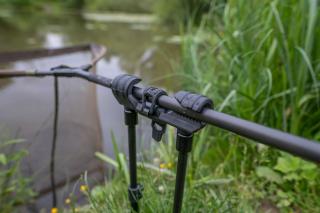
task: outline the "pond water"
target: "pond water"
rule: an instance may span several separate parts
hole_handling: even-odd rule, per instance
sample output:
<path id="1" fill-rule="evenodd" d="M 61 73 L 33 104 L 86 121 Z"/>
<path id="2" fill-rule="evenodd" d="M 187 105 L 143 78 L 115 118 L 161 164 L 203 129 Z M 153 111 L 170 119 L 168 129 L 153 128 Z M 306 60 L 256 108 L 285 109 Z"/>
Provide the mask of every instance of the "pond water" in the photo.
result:
<path id="1" fill-rule="evenodd" d="M 0 51 L 24 50 L 41 47 L 52 48 L 95 42 L 106 46 L 108 50 L 104 59 L 99 62 L 96 68 L 96 72 L 101 75 L 112 77 L 122 73 L 130 73 L 140 76 L 144 83 L 159 86 L 174 91 L 178 86 L 174 78 L 169 76 L 173 73 L 174 61 L 179 61 L 179 46 L 170 39 L 174 34 L 172 29 L 157 25 L 147 21 L 130 21 L 112 22 L 112 18 L 95 20 L 95 16 L 67 14 L 57 16 L 49 15 L 12 14 L 4 11 L 0 13 Z M 60 79 L 60 110 L 58 134 L 56 164 L 56 175 L 58 190 L 59 205 L 63 205 L 63 201 L 69 194 L 77 181 L 80 174 L 87 170 L 93 183 L 101 182 L 105 176 L 103 170 L 104 166 L 94 158 L 94 151 L 102 151 L 112 156 L 111 134 L 114 134 L 119 147 L 126 152 L 127 148 L 126 130 L 123 121 L 123 109 L 116 101 L 108 89 L 88 83 L 80 79 Z M 34 205 L 28 207 L 28 211 L 37 212 L 41 209 L 49 209 L 51 205 L 51 200 L 49 174 L 49 159 L 52 135 L 53 111 L 53 78 L 36 79 L 32 78 L 21 78 L 0 80 L 0 134 L 2 138 L 22 138 L 27 140 L 21 147 L 28 148 L 29 154 L 22 164 L 24 173 L 33 177 L 33 188 L 41 193 Z M 55 57 L 24 61 L 0 65 L 0 68 L 10 67 L 19 68 L 49 68 L 60 64 L 77 65 L 85 64 L 90 58 L 89 54 L 85 52 Z M 150 121 L 139 119 L 140 123 L 137 129 L 138 141 L 138 148 L 143 149 L 150 141 Z M 81 194 L 75 192 L 81 202 Z M 129 16 L 121 20 L 131 20 Z M 12 150 L 22 148 L 18 146 Z M 144 18 L 140 20 L 150 20 Z"/>

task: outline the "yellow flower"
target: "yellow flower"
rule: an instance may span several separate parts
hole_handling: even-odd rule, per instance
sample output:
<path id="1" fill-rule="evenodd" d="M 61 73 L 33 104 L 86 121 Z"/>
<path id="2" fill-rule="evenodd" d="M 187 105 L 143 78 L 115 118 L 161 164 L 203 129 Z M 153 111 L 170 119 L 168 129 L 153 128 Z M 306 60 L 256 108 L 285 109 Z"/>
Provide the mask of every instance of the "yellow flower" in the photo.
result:
<path id="1" fill-rule="evenodd" d="M 65 204 L 70 204 L 71 203 L 71 199 L 70 198 L 66 198 L 68 199 L 65 199 Z"/>
<path id="2" fill-rule="evenodd" d="M 81 185 L 80 187 L 80 191 L 83 192 L 89 191 L 88 190 L 88 186 L 86 185 Z"/>
<path id="3" fill-rule="evenodd" d="M 161 169 L 167 168 L 165 167 L 167 166 L 163 163 L 162 163 L 159 165 Z"/>
<path id="4" fill-rule="evenodd" d="M 51 209 L 51 213 L 58 213 L 58 208 L 55 208 L 55 207 Z"/>
<path id="5" fill-rule="evenodd" d="M 79 209 L 77 208 L 74 209 L 75 212 L 79 212 Z"/>
<path id="6" fill-rule="evenodd" d="M 173 165 L 170 161 L 167 165 L 167 166 L 170 170 L 173 166 Z"/>

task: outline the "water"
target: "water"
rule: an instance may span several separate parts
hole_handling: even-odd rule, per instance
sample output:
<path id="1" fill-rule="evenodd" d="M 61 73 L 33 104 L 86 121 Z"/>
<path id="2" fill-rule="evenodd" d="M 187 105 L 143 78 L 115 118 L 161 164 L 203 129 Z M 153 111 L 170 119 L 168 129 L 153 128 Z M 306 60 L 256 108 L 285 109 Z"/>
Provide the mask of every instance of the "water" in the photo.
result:
<path id="1" fill-rule="evenodd" d="M 178 85 L 172 77 L 165 77 L 173 73 L 171 61 L 178 60 L 179 47 L 175 44 L 164 42 L 173 34 L 171 29 L 154 25 L 156 24 L 142 22 L 138 23 L 100 22 L 85 19 L 80 15 L 67 15 L 51 16 L 47 15 L 13 14 L 2 12 L 0 20 L 0 51 L 29 49 L 41 47 L 52 48 L 93 42 L 105 45 L 108 49 L 106 57 L 98 63 L 96 72 L 101 75 L 112 77 L 122 73 L 131 73 L 142 77 L 145 83 L 159 86 L 174 91 Z M 61 186 L 58 191 L 59 197 L 59 204 L 63 206 L 63 201 L 68 195 L 75 184 L 80 174 L 87 170 L 93 183 L 101 182 L 104 177 L 102 164 L 94 156 L 94 151 L 102 151 L 112 156 L 111 131 L 115 135 L 117 143 L 122 150 L 127 151 L 126 136 L 126 129 L 124 128 L 122 107 L 118 104 L 108 89 L 92 84 L 80 79 L 60 79 L 60 110 L 58 134 L 56 165 L 56 180 Z M 52 135 L 53 101 L 53 79 L 48 77 L 40 79 L 26 78 L 0 80 L 0 130 L 2 136 L 27 139 L 23 146 L 28 149 L 30 153 L 23 163 L 23 172 L 32 176 L 34 181 L 33 186 L 35 190 L 43 192 L 29 211 L 38 211 L 43 208 L 48 209 L 51 203 L 51 198 L 49 180 L 49 157 Z M 79 53 L 62 56 L 26 61 L 20 61 L 12 64 L 0 65 L 1 68 L 7 67 L 22 68 L 49 68 L 58 64 L 79 65 L 89 61 L 90 57 L 89 53 Z M 140 124 L 137 129 L 138 141 L 138 148 L 145 147 L 150 141 L 150 121 L 140 119 Z M 75 194 L 82 200 L 81 194 L 76 190 Z M 17 145 L 16 149 L 22 148 Z"/>

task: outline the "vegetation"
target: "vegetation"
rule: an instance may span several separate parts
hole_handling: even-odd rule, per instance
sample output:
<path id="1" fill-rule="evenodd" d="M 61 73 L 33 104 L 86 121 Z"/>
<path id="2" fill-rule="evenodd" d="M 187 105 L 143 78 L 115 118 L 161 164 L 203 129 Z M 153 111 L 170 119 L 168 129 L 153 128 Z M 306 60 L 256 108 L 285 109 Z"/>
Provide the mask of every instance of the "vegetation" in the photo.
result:
<path id="1" fill-rule="evenodd" d="M 320 7 L 317 0 L 239 0 L 217 1 L 204 0 L 198 1 L 189 0 L 185 2 L 175 0 L 171 1 L 160 1 L 153 6 L 139 10 L 145 12 L 151 11 L 153 7 L 158 15 L 166 22 L 180 25 L 182 30 L 181 63 L 176 65 L 177 75 L 182 76 L 182 88 L 205 94 L 214 100 L 216 110 L 224 112 L 315 140 L 320 140 L 320 82 L 320 43 L 315 39 L 320 38 Z M 254 143 L 231 133 L 211 127 L 208 127 L 196 136 L 189 163 L 184 208 L 184 212 L 218 212 L 222 211 L 251 212 L 263 211 L 302 212 L 320 212 L 320 171 L 318 166 L 268 147 Z M 140 203 L 143 212 L 152 212 L 156 210 L 162 212 L 171 211 L 177 153 L 174 148 L 174 129 L 170 129 L 164 143 L 154 144 L 152 152 L 141 153 L 143 161 L 139 165 L 139 178 L 145 187 L 144 196 Z M 108 184 L 89 190 L 83 190 L 88 196 L 90 204 L 80 209 L 84 212 L 130 212 L 127 196 L 128 172 L 125 155 L 118 150 L 114 140 L 116 160 L 100 154 L 96 155 L 114 167 L 114 175 Z M 122 1 L 91 1 L 90 7 L 85 0 L 80 4 L 74 4 L 69 0 L 71 7 L 86 8 L 90 10 L 97 8 L 115 10 L 122 6 Z M 68 202 L 71 210 L 75 212 L 75 204 Z M 34 1 L 22 1 L 25 6 Z"/>
<path id="2" fill-rule="evenodd" d="M 31 190 L 30 185 L 30 179 L 23 176 L 20 172 L 20 164 L 21 160 L 27 153 L 24 149 L 13 153 L 7 154 L 6 150 L 18 143 L 23 142 L 20 140 L 8 140 L 6 141 L 0 141 L 0 204 L 0 212 L 7 213 L 16 212 L 17 208 L 20 206 L 30 203 L 35 193 Z"/>
<path id="3" fill-rule="evenodd" d="M 316 39 L 320 37 L 319 18 L 319 6 L 316 0 L 304 1 L 292 1 L 229 0 L 224 6 L 214 5 L 201 19 L 200 26 L 187 25 L 187 32 L 183 35 L 182 52 L 182 63 L 177 68 L 183 76 L 183 87 L 208 95 L 215 101 L 217 110 L 316 140 L 320 139 L 319 107 L 320 49 Z M 185 211 L 219 211 L 224 210 L 228 211 L 251 212 L 270 210 L 288 212 L 320 212 L 318 202 L 320 193 L 319 168 L 314 164 L 264 146 L 256 144 L 227 132 L 212 128 L 208 128 L 197 135 L 188 169 L 188 182 L 184 206 Z M 148 168 L 154 168 L 154 164 L 148 167 L 142 167 L 141 175 L 144 184 L 149 184 L 145 188 L 145 197 L 141 202 L 143 210 L 147 212 L 151 209 L 167 210 L 172 202 L 173 181 L 169 175 L 153 170 L 142 174 Z M 126 189 L 124 179 L 117 177 L 111 184 L 93 191 L 90 198 L 93 210 L 100 212 L 100 207 L 115 210 L 125 208 L 129 203 L 123 204 L 126 197 L 123 193 Z M 158 156 L 161 162 L 176 164 L 176 152 L 169 139 L 167 146 L 162 143 Z M 162 184 L 169 194 L 161 195 L 159 188 Z M 222 7 L 223 11 L 220 20 L 213 16 L 221 12 Z M 195 23 L 193 19 L 187 22 Z M 174 173 L 174 169 L 169 170 Z"/>
<path id="4" fill-rule="evenodd" d="M 138 1 L 122 0 L 116 0 L 118 1 L 110 0 L 90 0 L 92 1 L 86 0 L 54 0 L 50 1 L 46 0 L 0 0 L 0 5 L 5 8 L 15 10 L 20 10 L 24 9 L 31 10 L 42 10 L 46 12 L 65 12 L 68 10 L 82 11 L 81 10 L 104 12 L 103 11 L 133 12 L 137 13 L 140 12 L 144 13 L 148 13 L 152 12 L 153 5 L 153 1 L 149 0 Z"/>

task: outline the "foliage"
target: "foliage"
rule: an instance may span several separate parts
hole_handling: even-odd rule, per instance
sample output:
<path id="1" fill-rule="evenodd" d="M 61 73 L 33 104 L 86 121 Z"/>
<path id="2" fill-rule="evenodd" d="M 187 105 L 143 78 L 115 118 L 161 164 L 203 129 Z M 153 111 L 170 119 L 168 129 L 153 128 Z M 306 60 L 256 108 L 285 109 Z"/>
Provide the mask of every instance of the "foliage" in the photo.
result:
<path id="1" fill-rule="evenodd" d="M 229 0 L 223 7 L 223 11 L 211 3 L 209 11 L 205 16 L 201 15 L 201 23 L 195 27 L 196 18 L 189 13 L 179 12 L 179 2 L 167 10 L 176 12 L 178 23 L 186 22 L 186 32 L 183 36 L 181 65 L 177 67 L 183 77 L 183 88 L 209 95 L 215 101 L 217 110 L 306 137 L 312 139 L 319 140 L 319 118 L 320 114 L 319 105 L 320 52 L 319 43 L 315 41 L 320 35 L 319 20 L 319 6 L 316 0 L 305 1 L 251 0 Z M 253 212 L 261 211 L 304 212 L 319 212 L 320 185 L 319 178 L 320 172 L 317 165 L 267 147 L 256 144 L 227 132 L 212 128 L 207 128 L 196 136 L 188 167 L 186 193 L 184 201 L 184 211 L 188 212 L 201 211 L 206 212 L 219 211 Z M 174 146 L 174 132 L 170 128 L 166 142 L 156 146 L 152 152 L 145 155 L 146 162 L 139 164 L 139 178 L 145 185 L 144 199 L 141 200 L 141 206 L 146 212 L 159 211 L 171 211 L 176 159 L 177 153 Z M 105 156 L 99 156 L 116 168 L 115 178 L 109 184 L 93 189 L 89 194 L 91 204 L 87 210 L 98 212 L 107 211 L 130 211 L 126 193 L 127 171 L 120 156 L 115 161 Z M 187 14 L 194 20 L 186 20 Z M 220 20 L 216 18 L 216 14 L 221 15 Z M 156 157 L 150 160 L 150 155 Z M 166 193 L 162 194 L 164 188 Z"/>
<path id="2" fill-rule="evenodd" d="M 143 162 L 138 162 L 138 179 L 144 186 L 143 197 L 140 201 L 141 211 L 146 212 L 154 212 L 155 209 L 161 212 L 170 212 L 172 208 L 175 179 L 176 152 L 173 148 L 174 144 L 174 136 L 173 128 L 169 128 L 169 132 L 167 142 L 160 145 L 156 144 L 152 152 L 146 155 L 156 157 L 152 159 L 145 159 L 151 163 Z M 115 171 L 114 176 L 111 181 L 102 186 L 97 186 L 87 193 L 90 203 L 88 206 L 81 208 L 81 212 L 130 212 L 127 191 L 127 187 L 129 183 L 128 178 L 128 169 L 126 164 L 123 160 L 124 154 L 120 153 L 113 137 L 113 143 L 116 156 L 114 160 L 104 154 L 96 153 L 96 156 L 110 165 Z M 208 212 L 217 211 L 226 211 L 237 208 L 244 209 L 248 208 L 237 203 L 232 194 L 227 190 L 226 186 L 231 183 L 232 179 L 228 178 L 213 178 L 209 176 L 196 177 L 188 176 L 187 185 L 185 192 L 184 212 L 194 212 L 200 209 Z M 197 157 L 195 153 L 192 157 Z"/>
<path id="3" fill-rule="evenodd" d="M 215 101 L 217 110 L 229 113 L 250 120 L 312 139 L 319 139 L 319 121 L 320 116 L 319 103 L 320 54 L 319 43 L 315 40 L 320 36 L 319 23 L 319 7 L 317 1 L 261 1 L 255 0 L 247 1 L 241 0 L 236 1 L 230 0 L 225 6 L 224 13 L 219 24 L 213 22 L 210 18 L 202 20 L 200 28 L 188 28 L 189 32 L 184 38 L 182 49 L 182 65 L 180 69 L 184 77 L 183 87 L 209 95 Z M 253 207 L 258 200 L 270 200 L 279 207 L 289 210 L 293 207 L 307 211 L 319 211 L 317 203 L 320 191 L 319 169 L 313 164 L 266 147 L 262 145 L 257 145 L 225 132 L 211 130 L 205 141 L 215 141 L 215 145 L 208 149 L 206 163 L 213 166 L 214 174 L 232 175 L 238 183 L 238 187 L 234 188 L 235 192 L 241 193 L 244 200 L 250 199 Z"/>
<path id="4" fill-rule="evenodd" d="M 160 0 L 155 4 L 154 11 L 159 17 L 161 21 L 167 23 L 177 25 L 186 25 L 191 23 L 198 24 L 202 19 L 202 17 L 212 12 L 212 8 L 216 8 L 215 13 L 219 14 L 223 11 L 223 7 L 225 3 L 225 0 L 186 0 L 182 1 L 178 0 L 173 0 L 169 2 L 164 0 Z"/>
<path id="5" fill-rule="evenodd" d="M 22 142 L 21 140 L 11 140 L 9 141 L 1 141 L 0 146 L 0 204 L 0 212 L 7 213 L 16 212 L 18 207 L 31 202 L 32 198 L 35 194 L 30 187 L 30 179 L 26 178 L 20 174 L 20 162 L 27 153 L 24 149 L 16 152 L 7 154 L 5 151 L 8 147 Z"/>
<path id="6" fill-rule="evenodd" d="M 125 0 L 89 0 L 43 0 L 0 0 L 0 4 L 2 7 L 9 8 L 16 10 L 26 9 L 33 10 L 37 10 L 42 9 L 45 11 L 67 11 L 71 9 L 80 10 L 85 10 L 102 12 L 107 11 L 116 11 L 140 13 L 148 13 L 152 12 L 153 4 L 152 0 L 135 1 Z"/>
<path id="7" fill-rule="evenodd" d="M 153 7 L 154 1 L 150 0 L 135 1 L 127 0 L 116 0 L 118 1 L 112 0 L 94 0 L 92 1 L 86 1 L 86 9 L 90 10 L 91 11 L 98 11 L 102 12 L 107 11 L 117 11 L 133 13 L 151 13 Z"/>

